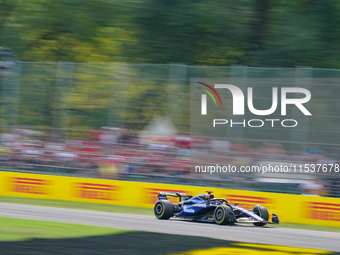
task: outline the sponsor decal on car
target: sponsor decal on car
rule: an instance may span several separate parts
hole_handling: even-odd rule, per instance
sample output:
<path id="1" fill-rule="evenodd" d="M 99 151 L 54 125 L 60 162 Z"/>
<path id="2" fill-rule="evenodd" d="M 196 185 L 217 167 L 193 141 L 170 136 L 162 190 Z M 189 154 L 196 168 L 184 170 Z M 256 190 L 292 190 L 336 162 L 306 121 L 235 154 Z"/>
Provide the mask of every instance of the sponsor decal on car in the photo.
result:
<path id="1" fill-rule="evenodd" d="M 205 204 L 196 204 L 193 206 L 198 207 L 206 208 L 208 206 Z"/>
<path id="2" fill-rule="evenodd" d="M 259 204 L 264 206 L 268 208 L 268 209 L 272 209 L 273 201 L 269 198 L 256 196 L 252 196 L 236 195 L 225 194 L 224 196 L 225 196 L 230 204 L 238 203 L 238 206 L 244 208 L 248 210 L 252 210 L 254 206 Z"/>
<path id="3" fill-rule="evenodd" d="M 263 219 L 251 211 L 248 211 L 248 210 L 237 206 L 233 206 L 233 208 L 241 211 L 241 212 L 246 214 L 254 219 L 259 221 L 263 221 Z"/>
<path id="4" fill-rule="evenodd" d="M 184 208 L 184 210 L 182 211 L 189 213 L 193 213 L 197 212 L 193 209 Z"/>

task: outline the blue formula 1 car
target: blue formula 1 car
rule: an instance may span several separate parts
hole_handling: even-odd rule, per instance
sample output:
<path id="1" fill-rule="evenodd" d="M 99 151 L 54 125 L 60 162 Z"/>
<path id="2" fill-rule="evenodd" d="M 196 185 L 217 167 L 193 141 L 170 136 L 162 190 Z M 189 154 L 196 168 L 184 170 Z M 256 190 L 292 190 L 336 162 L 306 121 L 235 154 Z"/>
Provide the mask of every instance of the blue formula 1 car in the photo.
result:
<path id="1" fill-rule="evenodd" d="M 169 219 L 172 217 L 204 222 L 214 222 L 222 225 L 238 223 L 251 223 L 257 226 L 263 226 L 267 224 L 279 224 L 279 219 L 276 214 L 272 214 L 272 222 L 269 221 L 269 215 L 268 211 L 265 207 L 258 205 L 255 206 L 252 211 L 236 206 L 239 204 L 230 205 L 226 198 L 215 198 L 211 191 L 207 191 L 207 193 L 198 195 L 193 197 L 185 194 L 186 193 L 175 193 L 163 192 L 159 193 L 158 198 L 159 200 L 155 203 L 154 212 L 157 219 Z M 168 196 L 180 198 L 178 204 L 174 204 L 169 200 L 167 198 Z"/>

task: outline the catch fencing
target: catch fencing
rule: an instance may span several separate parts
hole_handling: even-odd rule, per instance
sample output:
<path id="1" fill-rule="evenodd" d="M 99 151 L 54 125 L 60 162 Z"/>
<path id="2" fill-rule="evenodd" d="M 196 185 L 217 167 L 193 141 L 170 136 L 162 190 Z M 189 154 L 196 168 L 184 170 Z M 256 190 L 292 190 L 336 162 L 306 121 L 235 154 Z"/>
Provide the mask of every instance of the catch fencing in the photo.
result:
<path id="1" fill-rule="evenodd" d="M 55 63 L 18 62 L 13 68 L 0 71 L 1 102 L 0 127 L 5 128 L 20 127 L 25 126 L 35 129 L 52 130 L 66 136 L 72 136 L 81 131 L 95 130 L 104 126 L 113 127 L 121 127 L 137 130 L 143 130 L 153 117 L 160 116 L 169 118 L 178 132 L 186 132 L 190 130 L 189 92 L 190 78 L 242 78 L 246 79 L 261 78 L 291 78 L 295 79 L 304 78 L 312 80 L 312 78 L 340 78 L 340 70 L 298 67 L 294 68 L 267 68 L 240 66 L 194 66 L 171 64 L 81 63 L 60 62 Z M 234 132 L 229 139 L 253 141 L 255 142 L 274 141 L 286 144 L 312 144 L 338 148 L 340 141 L 340 131 L 339 127 L 340 117 L 339 104 L 340 84 L 316 84 L 311 81 L 308 85 L 312 98 L 308 107 L 314 116 L 308 121 L 301 121 L 301 129 L 292 129 L 279 136 L 269 130 L 265 132 L 256 132 L 246 129 L 242 132 Z M 257 100 L 269 101 L 262 96 L 272 92 L 260 85 L 256 91 Z"/>
<path id="2" fill-rule="evenodd" d="M 81 139 L 88 136 L 94 130 L 98 130 L 104 127 L 115 128 L 138 133 L 151 125 L 157 117 L 166 121 L 166 131 L 179 135 L 188 136 L 190 129 L 190 78 L 228 78 L 232 79 L 275 78 L 304 79 L 311 82 L 303 85 L 310 90 L 312 98 L 307 107 L 313 114 L 312 118 L 295 117 L 299 120 L 299 128 L 284 130 L 267 128 L 259 130 L 249 129 L 236 129 L 229 133 L 227 138 L 233 144 L 248 144 L 252 149 L 252 153 L 240 152 L 227 156 L 237 161 L 238 157 L 244 158 L 251 157 L 257 161 L 287 161 L 292 162 L 301 161 L 301 157 L 308 163 L 318 163 L 318 160 L 308 161 L 303 154 L 307 148 L 312 153 L 325 155 L 326 163 L 336 163 L 340 154 L 340 102 L 338 98 L 340 94 L 340 84 L 334 83 L 321 84 L 313 82 L 314 78 L 340 78 L 340 70 L 310 68 L 306 67 L 286 68 L 269 68 L 234 65 L 230 66 L 193 66 L 177 64 L 138 64 L 116 63 L 78 63 L 64 62 L 50 63 L 22 62 L 18 61 L 13 67 L 0 70 L 0 126 L 3 134 L 13 134 L 18 128 L 33 131 L 28 137 L 33 137 L 34 131 L 45 140 L 52 139 Z M 21 170 L 28 166 L 44 165 L 44 169 L 51 169 L 50 163 L 38 164 L 34 161 L 28 162 L 3 165 L 2 169 L 19 167 Z M 161 158 L 162 166 L 174 161 L 185 163 L 187 155 L 182 152 L 168 152 L 176 156 L 176 160 Z M 255 94 L 255 101 L 270 101 L 262 96 L 272 92 L 263 87 L 259 86 Z M 63 174 L 69 174 L 68 169 L 90 169 L 94 166 L 81 164 L 74 167 L 66 164 L 57 168 L 65 170 Z M 267 144 L 276 144 L 285 154 L 269 155 L 267 149 L 273 148 Z M 2 137 L 3 144 L 1 154 L 6 154 L 6 137 Z M 175 178 L 181 178 L 183 171 L 177 169 Z M 155 123 L 154 132 L 164 135 Z M 327 175 L 327 178 L 338 178 L 339 174 Z M 159 169 L 146 173 L 152 176 Z M 111 154 L 110 147 L 104 155 L 107 156 Z M 127 158 L 136 158 L 134 154 Z M 267 152 L 260 149 L 266 147 Z M 141 163 L 136 160 L 135 165 Z M 175 168 L 182 168 L 178 164 Z M 88 151 L 85 155 L 93 153 Z"/>

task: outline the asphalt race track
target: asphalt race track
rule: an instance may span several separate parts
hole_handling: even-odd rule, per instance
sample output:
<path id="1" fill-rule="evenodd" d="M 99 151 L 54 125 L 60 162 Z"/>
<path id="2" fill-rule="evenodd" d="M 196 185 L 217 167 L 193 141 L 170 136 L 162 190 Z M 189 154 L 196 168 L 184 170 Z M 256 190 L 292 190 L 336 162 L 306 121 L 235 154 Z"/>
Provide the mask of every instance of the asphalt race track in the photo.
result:
<path id="1" fill-rule="evenodd" d="M 320 249 L 340 252 L 340 233 L 292 229 L 276 227 L 272 225 L 264 227 L 258 227 L 247 225 L 224 226 L 208 223 L 200 223 L 175 219 L 167 220 L 159 220 L 152 216 L 146 216 L 129 214 L 111 213 L 92 211 L 68 209 L 36 206 L 0 203 L 0 216 L 7 217 L 40 220 L 83 224 L 119 228 L 123 229 L 172 234 L 183 235 L 207 237 L 225 240 L 244 242 L 291 246 L 295 247 Z"/>

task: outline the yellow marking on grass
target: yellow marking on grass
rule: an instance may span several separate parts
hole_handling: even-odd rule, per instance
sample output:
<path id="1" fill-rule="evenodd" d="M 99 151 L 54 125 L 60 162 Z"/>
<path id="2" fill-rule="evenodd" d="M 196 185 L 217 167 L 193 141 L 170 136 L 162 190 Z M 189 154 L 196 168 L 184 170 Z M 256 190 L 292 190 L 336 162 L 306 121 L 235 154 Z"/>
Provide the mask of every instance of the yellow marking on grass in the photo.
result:
<path id="1" fill-rule="evenodd" d="M 298 255 L 304 255 L 327 254 L 332 254 L 332 252 L 322 250 L 306 248 L 300 248 L 283 246 L 271 245 L 257 244 L 239 243 L 233 244 L 241 247 L 222 247 L 205 249 L 188 251 L 188 252 L 177 254 L 178 255 L 208 255 L 206 254 L 213 255 L 253 255 L 257 254 L 262 255 L 287 255 L 291 254 Z"/>

